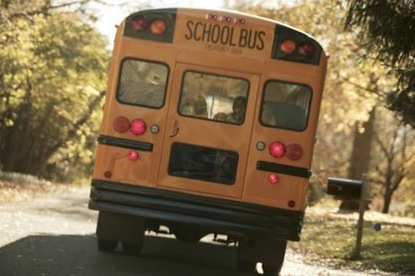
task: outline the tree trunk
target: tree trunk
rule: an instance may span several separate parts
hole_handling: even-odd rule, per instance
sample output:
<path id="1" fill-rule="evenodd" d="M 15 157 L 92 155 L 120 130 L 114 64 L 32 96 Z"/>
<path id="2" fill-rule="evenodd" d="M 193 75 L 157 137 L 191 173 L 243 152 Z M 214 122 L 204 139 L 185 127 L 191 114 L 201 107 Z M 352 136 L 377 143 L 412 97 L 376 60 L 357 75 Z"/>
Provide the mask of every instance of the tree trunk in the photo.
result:
<path id="1" fill-rule="evenodd" d="M 370 157 L 370 151 L 373 138 L 374 129 L 375 113 L 375 107 L 370 114 L 369 120 L 363 124 L 364 131 L 359 133 L 359 127 L 356 123 L 355 129 L 353 145 L 351 157 L 349 163 L 349 167 L 348 178 L 355 180 L 361 180 L 364 174 L 368 172 Z M 354 200 L 343 200 L 339 208 L 340 211 L 358 211 L 359 207 L 359 199 Z"/>
<path id="2" fill-rule="evenodd" d="M 382 213 L 384 214 L 388 214 L 389 212 L 390 205 L 392 197 L 393 192 L 391 191 L 387 191 L 389 192 L 385 192 L 384 197 L 384 204 L 382 209 Z"/>

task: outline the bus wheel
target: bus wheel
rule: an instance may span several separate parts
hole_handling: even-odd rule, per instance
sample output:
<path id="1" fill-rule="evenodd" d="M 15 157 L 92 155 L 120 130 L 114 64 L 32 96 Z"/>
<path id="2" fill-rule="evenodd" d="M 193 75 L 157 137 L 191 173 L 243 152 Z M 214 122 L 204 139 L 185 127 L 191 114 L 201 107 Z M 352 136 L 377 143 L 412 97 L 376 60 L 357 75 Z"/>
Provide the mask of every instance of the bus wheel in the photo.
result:
<path id="1" fill-rule="evenodd" d="M 238 271 L 246 273 L 250 273 L 251 274 L 255 272 L 256 270 L 256 262 L 248 260 L 242 260 L 238 258 L 237 263 L 237 267 Z"/>
<path id="2" fill-rule="evenodd" d="M 103 238 L 98 238 L 97 240 L 98 250 L 104 252 L 114 252 L 116 248 L 118 243 L 117 241 L 102 239 Z"/>
<path id="3" fill-rule="evenodd" d="M 262 265 L 263 271 L 263 275 L 266 276 L 278 276 L 280 271 L 280 270 L 277 265 L 268 265 L 264 264 Z"/>
<path id="4" fill-rule="evenodd" d="M 143 247 L 143 243 L 136 243 L 122 242 L 122 252 L 127 255 L 135 256 L 139 256 L 141 254 Z"/>

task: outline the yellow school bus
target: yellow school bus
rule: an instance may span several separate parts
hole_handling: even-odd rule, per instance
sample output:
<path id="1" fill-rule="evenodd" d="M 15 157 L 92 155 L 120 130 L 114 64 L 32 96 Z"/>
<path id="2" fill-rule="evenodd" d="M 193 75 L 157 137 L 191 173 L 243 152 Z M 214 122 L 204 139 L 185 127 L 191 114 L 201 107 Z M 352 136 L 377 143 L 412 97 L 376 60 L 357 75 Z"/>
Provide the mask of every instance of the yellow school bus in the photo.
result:
<path id="1" fill-rule="evenodd" d="M 142 249 L 146 231 L 169 233 L 184 242 L 197 242 L 210 233 L 224 242 L 237 245 L 237 268 L 244 271 L 252 271 L 257 263 L 262 263 L 264 271 L 271 275 L 278 273 L 283 263 L 287 241 L 299 241 L 306 204 L 306 196 L 311 170 L 313 150 L 326 70 L 327 58 L 321 45 L 312 37 L 304 32 L 274 20 L 230 11 L 181 8 L 143 10 L 130 15 L 119 25 L 115 39 L 103 118 L 98 140 L 89 207 L 99 211 L 97 226 L 98 249 L 104 251 L 114 251 L 120 242 L 123 253 L 137 255 Z"/>

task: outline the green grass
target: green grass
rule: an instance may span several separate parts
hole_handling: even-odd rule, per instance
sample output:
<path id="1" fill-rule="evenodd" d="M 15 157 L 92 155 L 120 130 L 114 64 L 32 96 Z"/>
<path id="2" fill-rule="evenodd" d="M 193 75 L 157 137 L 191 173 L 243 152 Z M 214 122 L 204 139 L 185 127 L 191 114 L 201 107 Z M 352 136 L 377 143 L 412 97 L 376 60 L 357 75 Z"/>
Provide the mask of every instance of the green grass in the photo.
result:
<path id="1" fill-rule="evenodd" d="M 332 213 L 318 213 L 308 212 L 306 215 L 300 243 L 292 243 L 293 250 L 298 250 L 305 253 L 306 261 L 314 263 L 330 264 L 331 266 L 363 270 L 378 270 L 382 271 L 408 275 L 415 275 L 415 229 L 414 218 L 409 223 L 395 222 L 382 215 L 381 221 L 371 218 L 365 221 L 363 231 L 363 235 L 360 258 L 355 258 L 354 253 L 356 241 L 357 229 L 357 220 L 356 216 L 344 215 Z M 376 231 L 374 227 L 375 223 L 380 223 L 382 227 L 380 231 Z"/>

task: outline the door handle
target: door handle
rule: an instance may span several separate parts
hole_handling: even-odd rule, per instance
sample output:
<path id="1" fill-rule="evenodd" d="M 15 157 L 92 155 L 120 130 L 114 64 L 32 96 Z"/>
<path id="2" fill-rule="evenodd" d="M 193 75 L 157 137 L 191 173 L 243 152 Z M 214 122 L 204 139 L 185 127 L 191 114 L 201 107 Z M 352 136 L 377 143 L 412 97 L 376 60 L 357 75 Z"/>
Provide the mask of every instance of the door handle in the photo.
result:
<path id="1" fill-rule="evenodd" d="M 173 128 L 172 132 L 170 136 L 171 138 L 176 136 L 178 133 L 179 132 L 178 121 L 175 119 L 173 122 Z"/>

